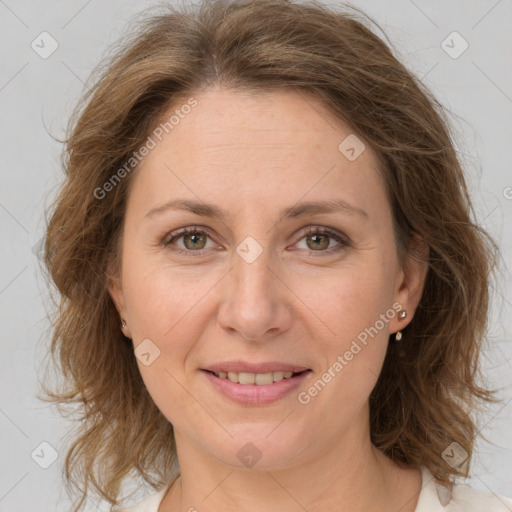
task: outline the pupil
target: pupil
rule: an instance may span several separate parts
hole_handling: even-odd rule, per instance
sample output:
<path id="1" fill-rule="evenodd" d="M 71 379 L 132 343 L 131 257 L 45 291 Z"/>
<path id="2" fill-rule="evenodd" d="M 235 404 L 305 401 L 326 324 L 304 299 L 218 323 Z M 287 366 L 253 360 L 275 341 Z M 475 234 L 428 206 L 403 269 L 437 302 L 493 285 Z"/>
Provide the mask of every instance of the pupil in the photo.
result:
<path id="1" fill-rule="evenodd" d="M 194 245 L 201 242 L 200 238 L 204 238 L 203 236 L 197 233 L 187 234 L 187 238 L 191 241 L 192 245 Z"/>
<path id="2" fill-rule="evenodd" d="M 324 243 L 323 244 L 322 243 L 320 248 L 326 248 L 328 244 L 328 241 L 326 246 L 325 241 L 329 239 L 323 235 L 315 234 L 316 235 L 311 235 L 311 239 L 312 238 L 314 243 L 319 243 L 319 239 L 323 239 Z M 317 247 L 318 249 L 318 246 Z"/>

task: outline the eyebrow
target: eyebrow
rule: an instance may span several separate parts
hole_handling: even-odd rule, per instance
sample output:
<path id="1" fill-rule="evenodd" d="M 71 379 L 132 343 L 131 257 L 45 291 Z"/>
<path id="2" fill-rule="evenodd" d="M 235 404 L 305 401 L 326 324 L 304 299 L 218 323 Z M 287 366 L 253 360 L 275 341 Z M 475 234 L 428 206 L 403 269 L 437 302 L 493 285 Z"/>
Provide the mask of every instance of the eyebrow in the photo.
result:
<path id="1" fill-rule="evenodd" d="M 341 199 L 333 199 L 326 201 L 317 201 L 303 202 L 283 209 L 280 212 L 279 219 L 285 218 L 289 219 L 298 218 L 313 214 L 327 214 L 340 212 L 352 215 L 356 215 L 368 219 L 368 215 L 366 211 L 347 202 Z M 181 199 L 176 199 L 156 207 L 148 211 L 144 218 L 149 218 L 165 212 L 169 210 L 185 210 L 202 217 L 216 217 L 224 221 L 229 216 L 228 212 L 213 204 L 200 201 Z"/>

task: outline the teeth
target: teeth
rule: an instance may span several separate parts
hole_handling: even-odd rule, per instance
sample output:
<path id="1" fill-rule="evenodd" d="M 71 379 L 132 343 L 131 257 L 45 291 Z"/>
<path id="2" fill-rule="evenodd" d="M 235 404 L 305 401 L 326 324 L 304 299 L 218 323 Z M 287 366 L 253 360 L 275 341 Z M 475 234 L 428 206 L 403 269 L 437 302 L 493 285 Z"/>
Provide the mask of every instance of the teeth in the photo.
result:
<path id="1" fill-rule="evenodd" d="M 276 371 L 278 372 L 260 373 L 236 372 L 227 372 L 221 371 L 219 372 L 213 372 L 217 377 L 230 380 L 232 382 L 244 385 L 267 385 L 286 379 L 291 378 L 294 372 L 284 372 Z"/>
<path id="2" fill-rule="evenodd" d="M 273 375 L 270 371 L 270 373 L 260 374 L 255 374 L 255 378 L 254 380 L 255 384 L 260 385 L 268 385 L 273 383 Z"/>
<path id="3" fill-rule="evenodd" d="M 273 377 L 273 381 L 275 382 L 278 382 L 284 378 L 284 372 L 274 372 L 272 373 Z"/>
<path id="4" fill-rule="evenodd" d="M 241 384 L 254 384 L 256 375 L 254 373 L 250 373 L 240 372 L 238 375 L 238 382 Z"/>

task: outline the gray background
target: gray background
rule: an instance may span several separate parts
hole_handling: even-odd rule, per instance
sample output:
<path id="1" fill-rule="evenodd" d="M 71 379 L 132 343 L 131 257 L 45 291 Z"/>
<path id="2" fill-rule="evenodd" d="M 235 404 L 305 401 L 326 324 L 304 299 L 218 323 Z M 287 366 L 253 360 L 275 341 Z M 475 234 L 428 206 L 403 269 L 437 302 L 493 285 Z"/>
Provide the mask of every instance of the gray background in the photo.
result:
<path id="1" fill-rule="evenodd" d="M 0 282 L 2 341 L 0 404 L 0 512 L 43 511 L 68 511 L 69 507 L 60 474 L 65 452 L 63 437 L 72 423 L 60 417 L 54 408 L 37 400 L 38 380 L 48 345 L 46 311 L 48 299 L 38 262 L 37 249 L 44 230 L 43 208 L 50 203 L 61 177 L 59 158 L 61 147 L 51 136 L 62 137 L 71 110 L 84 90 L 84 83 L 108 46 L 116 40 L 128 20 L 154 2 L 79 0 L 0 0 L 1 44 L 0 106 L 2 115 L 0 217 L 2 232 Z M 396 0 L 385 2 L 359 0 L 353 3 L 372 16 L 384 29 L 401 57 L 449 109 L 458 132 L 458 147 L 465 164 L 478 218 L 499 241 L 503 258 L 499 282 L 494 295 L 492 325 L 483 364 L 490 385 L 499 388 L 502 402 L 492 407 L 478 422 L 487 440 L 478 443 L 473 478 L 468 482 L 476 488 L 512 496 L 512 441 L 511 338 L 512 298 L 509 273 L 512 253 L 512 232 L 505 219 L 512 219 L 512 107 L 511 34 L 512 4 L 510 0 L 486 1 Z M 56 51 L 44 60 L 30 45 L 45 30 L 59 43 Z M 470 46 L 457 59 L 447 54 L 440 44 L 455 30 Z M 463 40 L 447 39 L 453 55 L 462 49 Z M 107 510 L 107 506 L 90 501 L 88 510 Z M 52 463 L 52 446 L 59 456 L 46 470 L 42 466 Z M 147 491 L 141 488 L 137 500 Z"/>

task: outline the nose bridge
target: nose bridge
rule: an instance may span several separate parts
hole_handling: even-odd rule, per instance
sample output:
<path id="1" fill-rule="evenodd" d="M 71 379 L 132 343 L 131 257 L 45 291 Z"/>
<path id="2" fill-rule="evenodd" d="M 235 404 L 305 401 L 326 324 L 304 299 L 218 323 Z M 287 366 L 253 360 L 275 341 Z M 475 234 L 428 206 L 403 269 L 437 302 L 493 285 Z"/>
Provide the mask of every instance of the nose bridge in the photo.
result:
<path id="1" fill-rule="evenodd" d="M 285 329 L 289 323 L 289 310 L 286 304 L 286 295 L 282 289 L 283 285 L 276 277 L 270 248 L 263 243 L 249 238 L 240 243 L 233 257 L 233 263 L 225 296 L 219 312 L 219 323 L 225 329 L 238 331 L 244 338 L 256 340 L 264 338 L 266 333 L 270 331 L 275 332 Z"/>
<path id="2" fill-rule="evenodd" d="M 254 248 L 250 248 L 245 254 L 240 255 L 242 244 L 237 248 L 237 253 L 234 258 L 233 267 L 234 293 L 240 295 L 239 299 L 247 298 L 248 299 L 254 298 L 263 299 L 267 301 L 271 299 L 273 286 L 271 277 L 273 274 L 270 269 L 271 261 L 270 252 L 269 248 L 262 249 L 260 255 L 254 256 Z M 246 260 L 245 256 L 250 256 Z"/>

